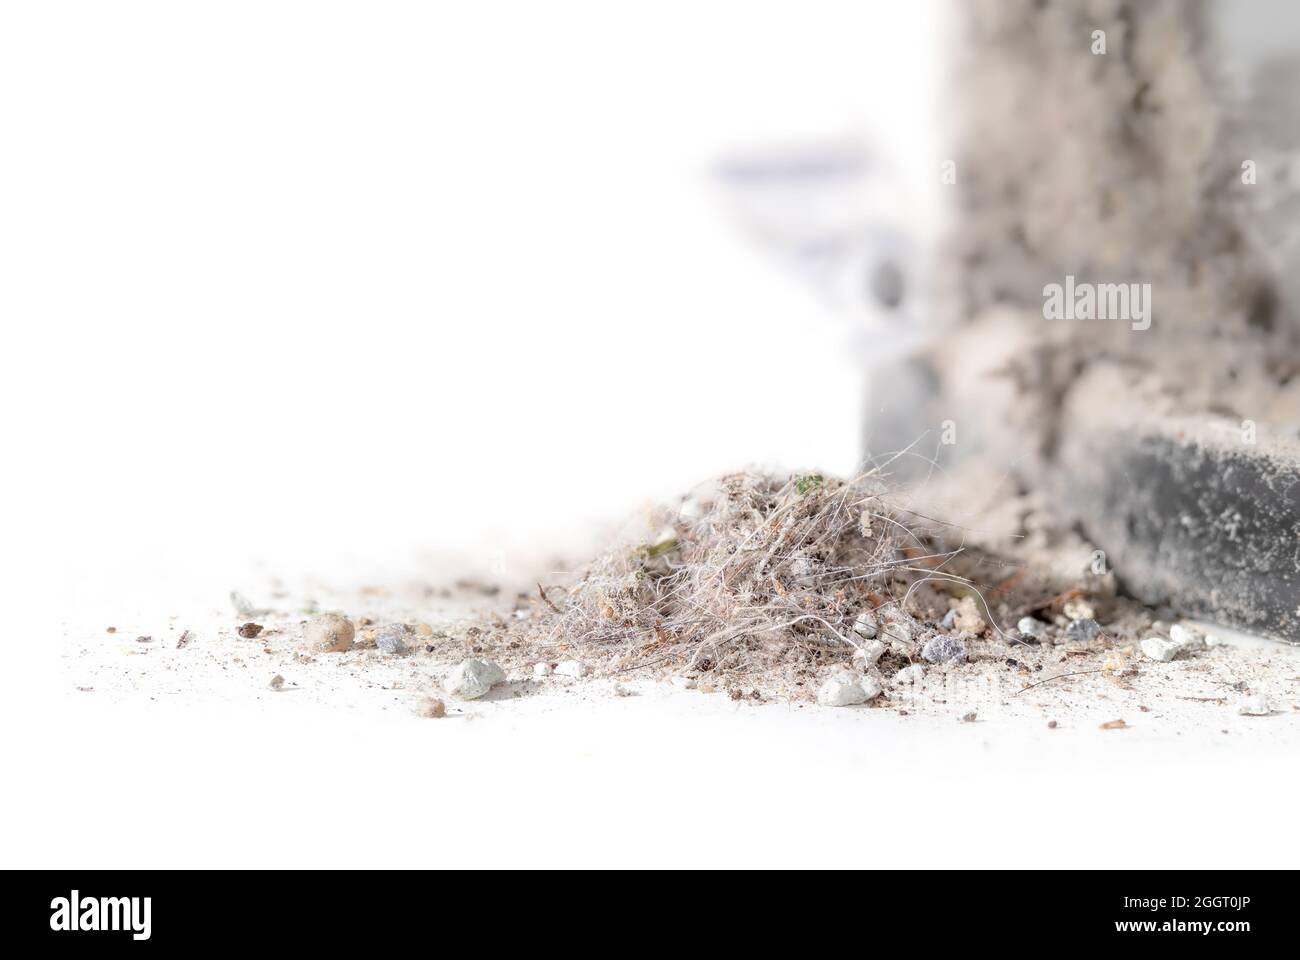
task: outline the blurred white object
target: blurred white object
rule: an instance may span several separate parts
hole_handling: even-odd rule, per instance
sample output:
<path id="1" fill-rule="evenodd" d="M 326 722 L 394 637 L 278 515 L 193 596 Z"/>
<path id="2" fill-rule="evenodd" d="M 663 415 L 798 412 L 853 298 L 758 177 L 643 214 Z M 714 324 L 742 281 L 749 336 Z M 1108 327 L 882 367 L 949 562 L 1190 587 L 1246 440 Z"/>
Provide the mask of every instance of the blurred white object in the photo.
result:
<path id="1" fill-rule="evenodd" d="M 908 206 L 905 186 L 881 155 L 862 138 L 846 137 L 754 149 L 734 154 L 718 164 L 717 176 L 730 215 L 755 244 L 789 270 L 799 276 L 830 309 L 861 325 L 857 340 L 875 359 L 907 353 L 921 340 L 921 245 L 912 225 L 917 218 Z"/>

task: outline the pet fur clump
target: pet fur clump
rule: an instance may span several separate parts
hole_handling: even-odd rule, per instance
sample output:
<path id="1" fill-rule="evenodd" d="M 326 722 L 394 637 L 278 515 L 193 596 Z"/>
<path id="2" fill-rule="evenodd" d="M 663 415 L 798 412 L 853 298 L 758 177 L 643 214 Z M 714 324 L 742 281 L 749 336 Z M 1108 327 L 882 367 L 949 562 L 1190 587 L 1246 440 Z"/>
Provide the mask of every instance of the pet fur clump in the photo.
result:
<path id="1" fill-rule="evenodd" d="M 545 607 L 525 627 L 530 648 L 575 651 L 620 671 L 649 667 L 745 674 L 797 662 L 813 667 L 848 659 L 866 641 L 853 627 L 863 613 L 909 637 L 920 632 L 913 605 L 932 582 L 962 579 L 943 570 L 956 551 L 944 551 L 923 519 L 890 505 L 888 486 L 876 470 L 847 481 L 813 474 L 778 476 L 754 472 L 733 473 L 692 492 L 676 508 L 657 511 L 650 519 L 656 534 L 642 541 L 613 548 L 595 560 L 569 589 L 545 592 Z"/>

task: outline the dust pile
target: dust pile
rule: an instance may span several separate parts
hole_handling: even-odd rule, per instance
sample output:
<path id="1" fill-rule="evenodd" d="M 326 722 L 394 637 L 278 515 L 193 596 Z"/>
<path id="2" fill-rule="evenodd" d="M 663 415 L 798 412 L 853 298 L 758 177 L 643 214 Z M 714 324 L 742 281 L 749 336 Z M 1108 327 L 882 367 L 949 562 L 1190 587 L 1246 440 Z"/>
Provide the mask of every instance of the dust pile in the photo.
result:
<path id="1" fill-rule="evenodd" d="M 489 627 L 474 626 L 475 650 L 518 670 L 577 659 L 599 676 L 671 676 L 784 699 L 810 699 L 828 675 L 838 669 L 854 671 L 881 690 L 900 677 L 915 682 L 926 671 L 981 671 L 989 664 L 1029 679 L 1063 658 L 1112 653 L 1161 627 L 1153 611 L 1117 595 L 1113 575 L 1085 565 L 1066 575 L 1052 567 L 1035 568 L 966 543 L 966 531 L 916 511 L 879 470 L 844 480 L 817 473 L 778 475 L 754 471 L 731 474 L 699 486 L 678 504 L 651 511 L 648 537 L 614 545 L 563 584 L 541 584 L 527 607 Z"/>
<path id="2" fill-rule="evenodd" d="M 914 632 L 913 599 L 927 580 L 946 580 L 943 564 L 952 554 L 937 548 L 932 529 L 890 507 L 885 483 L 873 473 L 846 481 L 814 473 L 779 476 L 752 472 L 732 474 L 696 488 L 678 507 L 658 510 L 650 517 L 655 534 L 645 543 L 616 546 L 595 560 L 528 635 L 543 649 L 565 644 L 626 670 L 665 664 L 692 670 L 760 673 L 791 661 L 813 664 L 851 655 L 864 640 L 891 626 L 900 634 Z"/>

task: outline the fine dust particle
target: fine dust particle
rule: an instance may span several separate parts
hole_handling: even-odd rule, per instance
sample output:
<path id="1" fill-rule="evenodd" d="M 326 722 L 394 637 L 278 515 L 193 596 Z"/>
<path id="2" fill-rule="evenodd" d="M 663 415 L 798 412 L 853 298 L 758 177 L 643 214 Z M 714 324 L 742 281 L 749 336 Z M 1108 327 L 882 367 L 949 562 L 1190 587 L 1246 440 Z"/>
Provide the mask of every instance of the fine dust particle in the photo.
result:
<path id="1" fill-rule="evenodd" d="M 977 721 L 978 717 L 976 711 L 971 711 L 960 717 L 960 721 L 966 723 L 973 723 Z"/>
<path id="2" fill-rule="evenodd" d="M 1125 720 L 1121 719 L 1111 720 L 1100 725 L 1099 729 L 1104 730 L 1110 730 L 1127 729 L 1128 725 Z"/>
<path id="3" fill-rule="evenodd" d="M 75 689 L 81 692 L 91 692 L 95 689 L 90 686 L 77 686 Z"/>
<path id="4" fill-rule="evenodd" d="M 257 637 L 263 630 L 262 626 L 253 622 L 246 622 L 239 627 L 237 631 L 240 637 L 247 639 L 252 639 Z"/>
<path id="5" fill-rule="evenodd" d="M 443 701 L 436 698 L 425 698 L 417 705 L 417 714 L 422 717 L 437 719 L 446 717 L 446 709 Z"/>
<path id="6" fill-rule="evenodd" d="M 176 648 L 181 649 L 187 644 L 190 637 L 190 632 L 188 629 L 183 631 L 181 635 L 177 638 Z"/>
<path id="7" fill-rule="evenodd" d="M 282 690 L 285 684 L 285 680 L 282 675 L 276 674 L 270 681 L 269 685 L 270 689 L 277 691 Z"/>
<path id="8" fill-rule="evenodd" d="M 141 643 L 151 643 L 152 641 L 151 636 L 139 636 L 136 638 L 136 642 Z"/>

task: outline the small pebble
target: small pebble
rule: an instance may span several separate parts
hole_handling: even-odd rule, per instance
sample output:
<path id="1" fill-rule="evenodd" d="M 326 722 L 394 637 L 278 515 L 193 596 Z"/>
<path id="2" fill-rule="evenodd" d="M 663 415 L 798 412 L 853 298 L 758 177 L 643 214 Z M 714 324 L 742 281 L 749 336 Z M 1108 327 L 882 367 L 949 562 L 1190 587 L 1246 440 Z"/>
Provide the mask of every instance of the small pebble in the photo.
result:
<path id="1" fill-rule="evenodd" d="M 1046 635 L 1048 628 L 1048 624 L 1031 616 L 1025 616 L 1020 619 L 1017 624 L 1017 628 L 1022 635 L 1029 638 L 1040 639 Z"/>
<path id="2" fill-rule="evenodd" d="M 532 673 L 534 679 L 543 679 L 551 675 L 552 669 L 550 663 L 540 662 L 534 665 Z"/>
<path id="3" fill-rule="evenodd" d="M 952 611 L 954 619 L 953 625 L 961 632 L 967 633 L 973 636 L 980 636 L 986 631 L 987 625 L 981 613 L 979 605 L 973 597 L 967 596 L 962 598 Z"/>
<path id="4" fill-rule="evenodd" d="M 886 651 L 886 645 L 878 640 L 868 640 L 856 649 L 852 657 L 853 664 L 856 669 L 864 670 L 877 664 Z"/>
<path id="5" fill-rule="evenodd" d="M 834 672 L 819 689 L 817 695 L 817 703 L 826 706 L 850 706 L 864 703 L 880 694 L 882 689 L 879 683 L 872 678 L 862 676 L 854 671 L 840 669 Z"/>
<path id="6" fill-rule="evenodd" d="M 270 681 L 269 685 L 270 689 L 277 691 L 281 690 L 284 686 L 285 680 L 282 675 L 276 674 Z"/>
<path id="7" fill-rule="evenodd" d="M 1181 650 L 1181 645 L 1172 640 L 1156 636 L 1152 636 L 1141 641 L 1140 647 L 1144 655 L 1153 660 L 1164 662 L 1171 662 Z"/>
<path id="8" fill-rule="evenodd" d="M 1049 729 L 1057 729 L 1059 723 L 1055 720 L 1050 720 L 1047 725 Z"/>
<path id="9" fill-rule="evenodd" d="M 1257 694 L 1245 697 L 1238 701 L 1237 714 L 1252 716 L 1267 716 L 1274 712 L 1272 705 L 1265 696 Z"/>
<path id="10" fill-rule="evenodd" d="M 915 637 L 916 629 L 914 622 L 909 619 L 895 619 L 885 625 L 882 632 L 885 639 L 892 641 L 904 643 L 911 641 Z"/>
<path id="11" fill-rule="evenodd" d="M 876 637 L 878 630 L 878 625 L 875 616 L 868 612 L 862 612 L 855 620 L 852 628 L 855 633 L 862 637 L 870 639 Z"/>
<path id="12" fill-rule="evenodd" d="M 557 675 L 575 678 L 580 678 L 586 676 L 589 671 L 588 667 L 584 662 L 576 660 L 569 660 L 561 662 L 555 667 L 554 671 Z"/>
<path id="13" fill-rule="evenodd" d="M 930 638 L 924 645 L 921 652 L 922 658 L 931 663 L 964 662 L 967 658 L 967 648 L 961 638 L 944 635 L 937 635 Z"/>
<path id="14" fill-rule="evenodd" d="M 417 705 L 416 713 L 421 717 L 438 719 L 446 717 L 446 708 L 444 702 L 440 699 L 432 697 L 425 697 Z"/>
<path id="15" fill-rule="evenodd" d="M 355 635 L 355 628 L 350 620 L 337 613 L 326 613 L 308 622 L 304 631 L 304 638 L 309 649 L 316 652 L 343 652 L 351 649 Z"/>
<path id="16" fill-rule="evenodd" d="M 470 658 L 465 660 L 451 671 L 444 682 L 443 689 L 451 696 L 466 700 L 476 699 L 483 696 L 495 685 L 505 681 L 505 674 L 494 661 Z"/>
<path id="17" fill-rule="evenodd" d="M 913 664 L 901 669 L 894 676 L 894 681 L 898 683 L 917 683 L 924 677 L 924 667 L 919 664 Z"/>
<path id="18" fill-rule="evenodd" d="M 1172 626 L 1169 631 L 1169 638 L 1174 642 L 1179 644 L 1183 651 L 1198 651 L 1206 648 L 1206 637 L 1203 631 L 1191 625 L 1179 623 Z"/>
<path id="19" fill-rule="evenodd" d="M 409 651 L 406 640 L 412 634 L 411 628 L 403 624 L 394 624 L 384 628 L 375 635 L 375 645 L 380 652 L 390 655 L 406 655 Z"/>
<path id="20" fill-rule="evenodd" d="M 1081 642 L 1090 642 L 1098 637 L 1101 633 L 1101 627 L 1094 618 L 1073 619 L 1068 625 L 1064 634 L 1066 641 Z"/>
<path id="21" fill-rule="evenodd" d="M 240 637 L 248 639 L 256 638 L 263 630 L 262 626 L 253 622 L 246 622 L 239 627 L 237 631 Z"/>

